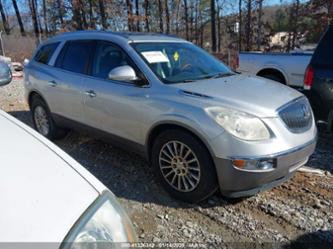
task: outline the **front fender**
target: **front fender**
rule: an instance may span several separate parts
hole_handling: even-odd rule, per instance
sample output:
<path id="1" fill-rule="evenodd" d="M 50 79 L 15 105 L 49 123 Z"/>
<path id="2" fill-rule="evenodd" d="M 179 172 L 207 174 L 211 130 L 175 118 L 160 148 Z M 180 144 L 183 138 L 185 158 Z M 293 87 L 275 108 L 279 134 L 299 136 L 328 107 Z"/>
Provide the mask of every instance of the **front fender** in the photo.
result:
<path id="1" fill-rule="evenodd" d="M 216 153 L 213 148 L 213 147 L 210 143 L 214 138 L 220 135 L 224 132 L 222 128 L 219 128 L 212 120 L 212 124 L 206 124 L 210 122 L 204 124 L 206 125 L 201 125 L 197 121 L 190 118 L 186 116 L 178 114 L 167 114 L 161 116 L 156 120 L 148 131 L 145 142 L 146 146 L 150 146 L 149 145 L 150 136 L 155 129 L 163 125 L 172 125 L 186 130 L 193 134 L 201 140 L 212 155 L 215 155 Z"/>

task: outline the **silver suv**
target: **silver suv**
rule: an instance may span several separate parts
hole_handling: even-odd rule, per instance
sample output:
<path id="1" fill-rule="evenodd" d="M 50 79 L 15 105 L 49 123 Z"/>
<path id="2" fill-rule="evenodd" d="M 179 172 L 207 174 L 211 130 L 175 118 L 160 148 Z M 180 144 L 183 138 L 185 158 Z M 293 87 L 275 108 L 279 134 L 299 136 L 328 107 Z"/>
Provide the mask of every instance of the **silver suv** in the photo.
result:
<path id="1" fill-rule="evenodd" d="M 291 177 L 297 168 L 305 164 L 315 148 L 317 132 L 312 112 L 307 99 L 300 93 L 290 88 L 263 78 L 245 76 L 235 73 L 222 63 L 191 43 L 175 37 L 157 34 L 117 33 L 90 31 L 63 34 L 50 39 L 40 46 L 25 69 L 25 79 L 26 97 L 31 110 L 35 127 L 41 134 L 50 139 L 62 138 L 68 128 L 89 130 L 101 138 L 110 140 L 117 146 L 121 146 L 145 156 L 154 168 L 158 179 L 169 193 L 179 199 L 191 202 L 196 202 L 204 199 L 220 188 L 223 195 L 231 197 L 250 196 L 264 189 L 271 188 Z"/>

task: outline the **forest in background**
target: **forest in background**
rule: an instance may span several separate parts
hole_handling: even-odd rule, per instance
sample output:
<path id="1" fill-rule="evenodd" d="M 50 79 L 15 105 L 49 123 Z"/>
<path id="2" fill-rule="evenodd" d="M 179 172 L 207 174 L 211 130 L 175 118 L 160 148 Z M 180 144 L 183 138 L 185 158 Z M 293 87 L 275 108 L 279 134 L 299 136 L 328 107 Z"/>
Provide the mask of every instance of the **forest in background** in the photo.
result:
<path id="1" fill-rule="evenodd" d="M 269 0 L 85 0 L 0 0 L 1 23 L 0 28 L 7 37 L 16 33 L 16 37 L 33 37 L 37 44 L 48 37 L 62 32 L 91 29 L 117 31 L 152 32 L 171 34 L 184 38 L 212 52 L 220 52 L 227 48 L 241 51 L 262 50 L 269 50 L 269 40 L 276 32 L 284 32 L 288 33 L 286 45 L 283 49 L 287 51 L 294 49 L 299 39 L 307 43 L 316 43 L 327 26 L 333 18 L 333 0 L 310 0 L 306 1 L 298 0 L 280 1 L 279 5 L 269 6 Z"/>

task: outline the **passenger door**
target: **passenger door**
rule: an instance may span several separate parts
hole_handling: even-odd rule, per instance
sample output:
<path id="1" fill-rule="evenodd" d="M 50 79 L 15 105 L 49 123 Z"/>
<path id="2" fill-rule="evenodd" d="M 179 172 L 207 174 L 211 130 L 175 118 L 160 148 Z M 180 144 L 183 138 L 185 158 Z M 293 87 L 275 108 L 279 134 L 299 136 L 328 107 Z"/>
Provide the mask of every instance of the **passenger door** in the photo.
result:
<path id="1" fill-rule="evenodd" d="M 142 126 L 144 121 L 143 108 L 145 101 L 147 101 L 146 94 L 149 88 L 141 87 L 132 82 L 128 82 L 109 80 L 108 75 L 111 70 L 117 67 L 127 65 L 131 66 L 139 74 L 138 69 L 125 52 L 118 46 L 110 42 L 102 41 L 98 41 L 96 45 L 95 52 L 92 61 L 90 71 L 91 76 L 86 85 L 86 92 L 84 110 L 86 123 L 90 126 L 125 139 L 139 143 L 142 139 Z"/>
<path id="2" fill-rule="evenodd" d="M 49 97 L 50 101 L 54 107 L 56 113 L 62 117 L 79 122 L 84 122 L 83 109 L 83 99 L 85 87 L 85 83 L 87 79 L 87 71 L 89 59 L 92 53 L 94 42 L 89 40 L 77 40 L 66 42 L 59 55 L 55 63 L 54 71 L 55 70 L 53 81 L 50 84 L 50 88 L 52 92 Z"/>

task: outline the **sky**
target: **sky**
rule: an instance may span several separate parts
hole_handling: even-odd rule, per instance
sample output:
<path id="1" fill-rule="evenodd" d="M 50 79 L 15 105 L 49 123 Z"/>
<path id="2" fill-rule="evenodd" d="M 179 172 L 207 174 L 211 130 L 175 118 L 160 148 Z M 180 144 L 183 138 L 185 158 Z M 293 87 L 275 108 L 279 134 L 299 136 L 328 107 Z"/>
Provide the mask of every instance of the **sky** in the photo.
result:
<path id="1" fill-rule="evenodd" d="M 279 0 L 265 0 L 264 3 L 266 5 L 272 5 L 281 4 L 282 1 L 283 4 L 290 3 L 293 1 L 291 0 L 281 0 L 283 1 Z M 302 0 L 299 2 L 307 2 L 307 0 Z"/>

